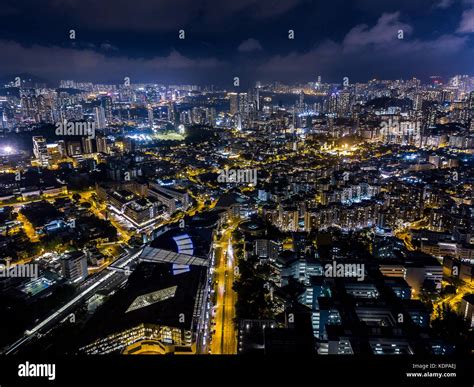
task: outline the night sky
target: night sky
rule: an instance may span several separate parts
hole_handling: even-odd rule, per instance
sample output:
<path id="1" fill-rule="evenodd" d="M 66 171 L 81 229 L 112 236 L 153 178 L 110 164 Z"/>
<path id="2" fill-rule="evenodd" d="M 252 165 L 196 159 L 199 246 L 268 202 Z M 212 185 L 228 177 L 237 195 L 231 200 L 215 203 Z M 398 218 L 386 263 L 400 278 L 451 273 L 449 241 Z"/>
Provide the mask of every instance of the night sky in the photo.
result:
<path id="1" fill-rule="evenodd" d="M 190 83 L 232 86 L 233 77 L 239 76 L 243 85 L 252 85 L 257 81 L 314 82 L 319 74 L 323 81 L 340 82 L 347 76 L 351 82 L 364 81 L 374 77 L 388 79 L 418 77 L 425 80 L 432 75 L 474 74 L 474 0 L 285 0 L 24 0 L 2 0 L 0 11 L 0 79 L 4 79 L 25 73 L 53 82 L 63 79 L 99 82 L 120 82 L 126 75 L 134 82 Z M 76 40 L 69 40 L 70 29 L 76 30 Z M 178 34 L 179 29 L 185 30 L 185 39 L 180 41 Z M 288 29 L 295 31 L 294 40 L 288 39 Z M 398 39 L 398 30 L 403 30 L 405 39 Z"/>

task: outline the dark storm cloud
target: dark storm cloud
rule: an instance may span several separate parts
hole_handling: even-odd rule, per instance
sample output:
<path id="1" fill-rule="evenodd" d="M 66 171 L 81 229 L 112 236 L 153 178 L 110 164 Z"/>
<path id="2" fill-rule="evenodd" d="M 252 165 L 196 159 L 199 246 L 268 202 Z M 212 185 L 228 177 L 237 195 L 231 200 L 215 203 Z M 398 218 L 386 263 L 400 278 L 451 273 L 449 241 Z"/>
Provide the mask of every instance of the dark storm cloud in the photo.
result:
<path id="1" fill-rule="evenodd" d="M 454 4 L 454 0 L 439 0 L 434 6 L 437 8 L 446 9 L 450 7 L 450 6 Z"/>
<path id="2" fill-rule="evenodd" d="M 358 81 L 363 80 L 360 75 L 383 77 L 408 77 L 412 75 L 423 77 L 435 73 L 446 74 L 446 69 L 453 71 L 472 71 L 473 49 L 468 43 L 468 37 L 453 34 L 445 35 L 429 40 L 423 40 L 412 38 L 413 27 L 399 20 L 399 13 L 382 15 L 374 26 L 360 25 L 353 28 L 349 31 L 341 43 L 330 41 L 326 41 L 303 53 L 293 52 L 286 55 L 278 55 L 271 58 L 261 65 L 258 70 L 261 75 L 266 74 L 278 78 L 286 78 L 293 77 L 298 74 L 315 79 L 317 75 L 323 74 L 332 79 L 340 80 L 346 76 Z M 467 62 L 457 60 L 460 56 L 471 58 Z M 398 33 L 401 29 L 404 33 L 404 39 L 398 39 Z"/>
<path id="3" fill-rule="evenodd" d="M 474 9 L 470 9 L 463 12 L 462 19 L 460 25 L 458 29 L 458 32 L 463 33 L 473 33 L 474 31 Z"/>
<path id="4" fill-rule="evenodd" d="M 259 80 L 306 81 L 321 75 L 327 80 L 338 81 L 347 75 L 352 81 L 365 80 L 374 76 L 384 78 L 441 75 L 472 71 L 474 26 L 474 0 L 333 0 L 329 2 L 305 0 L 242 0 L 230 1 L 204 0 L 163 0 L 157 1 L 127 0 L 44 0 L 40 3 L 32 0 L 4 0 L 0 12 L 0 76 L 28 73 L 55 81 L 64 78 L 98 81 L 122 80 L 126 75 L 137 81 L 213 83 L 230 86 L 234 76 L 240 76 L 242 84 L 247 85 Z M 69 29 L 75 29 L 78 38 L 73 41 L 69 40 Z M 178 29 L 185 29 L 186 39 L 178 40 Z M 295 29 L 295 40 L 288 40 L 288 29 Z M 405 39 L 397 39 L 401 29 Z"/>
<path id="5" fill-rule="evenodd" d="M 263 49 L 259 41 L 255 39 L 251 38 L 250 38 L 243 41 L 242 42 L 238 47 L 238 51 L 241 52 L 247 52 L 260 51 Z"/>
<path id="6" fill-rule="evenodd" d="M 106 80 L 119 82 L 125 77 L 130 77 L 135 81 L 143 80 L 144 77 L 150 80 L 154 79 L 173 78 L 179 73 L 188 74 L 196 76 L 213 71 L 217 68 L 222 68 L 225 64 L 216 58 L 194 59 L 186 57 L 175 51 L 170 52 L 167 56 L 150 58 L 130 58 L 123 56 L 110 56 L 91 50 L 79 50 L 54 46 L 34 46 L 26 47 L 11 41 L 0 41 L 0 52 L 5 53 L 5 57 L 0 64 L 2 71 L 7 74 L 28 73 L 47 79 L 57 80 L 72 77 L 78 79 L 100 81 Z"/>
<path id="7" fill-rule="evenodd" d="M 464 0 L 381 0 L 355 0 L 356 7 L 366 12 L 370 13 L 391 12 L 399 10 L 406 13 L 421 13 L 426 12 L 433 8 L 439 8 L 444 9 L 448 8 L 457 2 L 460 2 Z"/>
<path id="8" fill-rule="evenodd" d="M 54 19 L 98 30 L 120 30 L 125 29 L 131 31 L 157 31 L 181 28 L 199 21 L 194 26 L 210 24 L 221 24 L 231 17 L 241 14 L 249 15 L 256 20 L 260 20 L 275 17 L 289 11 L 303 0 L 243 0 L 233 1 L 199 0 L 133 0 L 42 0 L 40 4 L 35 0 L 6 0 L 5 10 L 7 14 L 20 14 L 36 12 L 41 17 L 47 19 Z"/>

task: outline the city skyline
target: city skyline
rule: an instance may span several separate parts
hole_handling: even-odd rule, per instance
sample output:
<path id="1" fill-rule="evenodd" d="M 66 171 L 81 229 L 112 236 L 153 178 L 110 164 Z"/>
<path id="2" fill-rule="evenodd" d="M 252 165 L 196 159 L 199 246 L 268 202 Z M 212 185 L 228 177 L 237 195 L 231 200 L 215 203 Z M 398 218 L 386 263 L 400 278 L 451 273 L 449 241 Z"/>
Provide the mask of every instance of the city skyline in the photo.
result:
<path id="1" fill-rule="evenodd" d="M 451 83 L 463 77 L 472 77 L 472 73 L 451 73 L 444 76 L 433 74 L 424 78 L 420 78 L 413 76 L 394 78 L 373 77 L 373 78 L 362 79 L 356 82 L 351 82 L 349 77 L 342 77 L 338 80 L 331 81 L 326 79 L 319 75 L 311 79 L 303 79 L 300 81 L 290 82 L 284 82 L 278 79 L 262 82 L 261 80 L 257 80 L 251 85 L 234 85 L 234 77 L 231 81 L 229 85 L 223 86 L 210 83 L 179 82 L 164 82 L 154 81 L 142 82 L 126 77 L 124 79 L 112 81 L 96 81 L 77 79 L 71 77 L 52 82 L 27 74 L 18 73 L 16 77 L 9 77 L 5 79 L 4 88 L 34 88 L 43 87 L 51 89 L 62 88 L 69 84 L 86 85 L 102 85 L 120 88 L 128 87 L 157 86 L 179 89 L 180 87 L 187 88 L 193 87 L 212 92 L 244 92 L 251 89 L 281 86 L 287 87 L 294 90 L 298 89 L 302 90 L 310 84 L 316 84 L 332 86 L 334 91 L 341 90 L 349 86 L 362 85 L 372 82 L 404 82 L 408 83 L 413 80 L 419 81 L 421 85 L 434 87 L 449 86 L 456 86 Z M 18 80 L 22 82 L 20 87 Z M 238 77 L 240 83 L 240 77 Z"/>

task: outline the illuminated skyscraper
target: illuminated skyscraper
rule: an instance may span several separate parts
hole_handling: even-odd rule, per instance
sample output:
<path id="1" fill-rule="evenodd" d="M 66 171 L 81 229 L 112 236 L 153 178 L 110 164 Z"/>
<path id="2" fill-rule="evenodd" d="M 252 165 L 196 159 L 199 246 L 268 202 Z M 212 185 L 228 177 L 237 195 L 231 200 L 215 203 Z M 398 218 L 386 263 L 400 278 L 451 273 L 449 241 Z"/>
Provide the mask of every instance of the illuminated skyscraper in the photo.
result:
<path id="1" fill-rule="evenodd" d="M 168 106 L 168 120 L 173 123 L 174 123 L 176 119 L 175 116 L 175 107 L 173 102 L 169 102 L 171 103 Z"/>
<path id="2" fill-rule="evenodd" d="M 230 108 L 230 113 L 231 115 L 235 115 L 239 110 L 239 105 L 238 94 L 236 93 L 229 93 L 228 96 L 229 96 Z"/>
<path id="3" fill-rule="evenodd" d="M 34 136 L 33 139 L 33 152 L 36 159 L 37 159 L 41 166 L 46 167 L 48 166 L 49 160 L 50 158 L 48 152 L 46 140 L 44 137 L 40 136 Z"/>
<path id="4" fill-rule="evenodd" d="M 92 138 L 88 137 L 82 137 L 81 140 L 82 150 L 84 154 L 89 154 L 94 152 L 93 143 L 93 142 Z"/>
<path id="5" fill-rule="evenodd" d="M 328 101 L 328 112 L 331 113 L 335 113 L 337 112 L 338 96 L 336 93 L 332 93 Z"/>
<path id="6" fill-rule="evenodd" d="M 107 138 L 102 136 L 97 136 L 96 139 L 97 152 L 102 153 L 108 154 L 109 152 L 109 147 L 107 143 Z"/>
<path id="7" fill-rule="evenodd" d="M 238 109 L 241 114 L 244 118 L 248 118 L 248 117 L 250 110 L 248 94 L 246 93 L 239 93 L 239 104 Z"/>
<path id="8" fill-rule="evenodd" d="M 259 111 L 260 111 L 260 96 L 259 89 L 257 86 L 256 91 L 256 110 Z"/>
<path id="9" fill-rule="evenodd" d="M 101 106 L 99 106 L 95 108 L 94 113 L 94 118 L 97 130 L 98 129 L 105 129 L 106 127 L 106 121 L 104 108 Z"/>
<path id="10" fill-rule="evenodd" d="M 351 102 L 351 94 L 350 92 L 345 90 L 340 92 L 338 97 L 337 100 L 337 113 L 342 116 L 347 114 L 350 112 Z"/>
<path id="11" fill-rule="evenodd" d="M 237 130 L 241 131 L 242 129 L 242 117 L 241 113 L 237 113 L 236 118 L 237 122 L 236 120 L 236 126 Z"/>
<path id="12" fill-rule="evenodd" d="M 110 96 L 106 96 L 102 98 L 101 103 L 101 104 L 104 109 L 106 121 L 110 123 L 113 117 L 112 103 L 112 99 Z"/>
<path id="13" fill-rule="evenodd" d="M 148 121 L 151 128 L 153 128 L 154 118 L 153 107 L 150 105 L 148 105 Z"/>
<path id="14" fill-rule="evenodd" d="M 88 274 L 87 267 L 87 259 L 84 253 L 77 251 L 79 252 L 68 253 L 65 257 L 61 259 L 61 263 L 62 275 L 66 278 L 72 283 L 80 282 L 86 278 Z"/>

